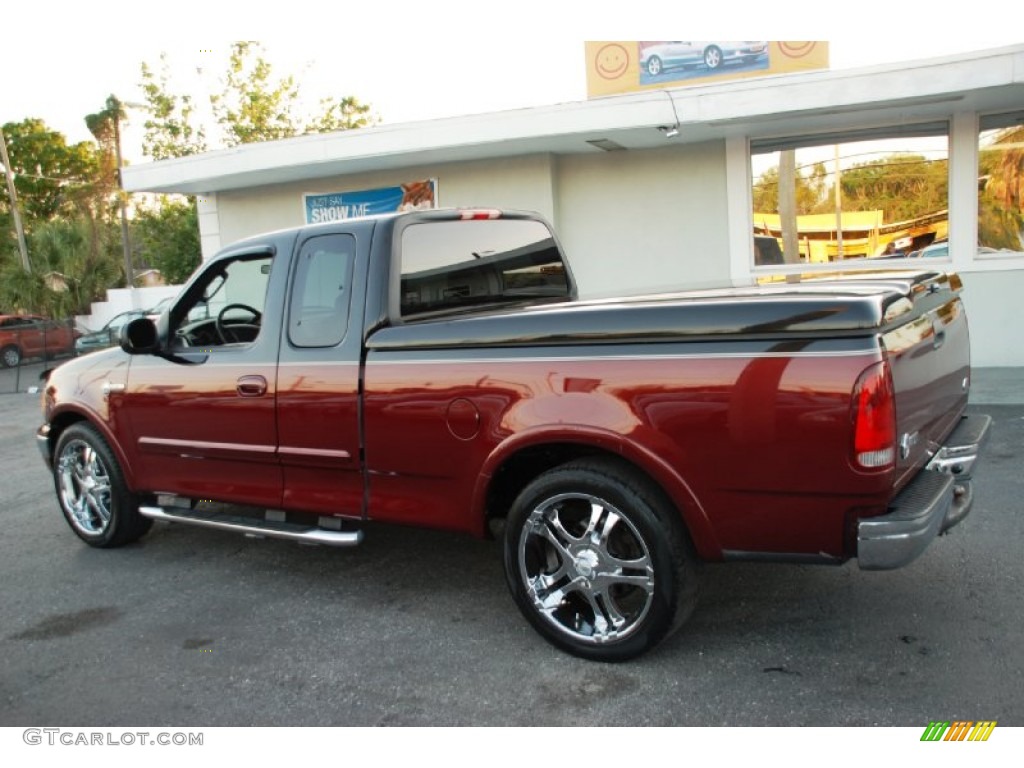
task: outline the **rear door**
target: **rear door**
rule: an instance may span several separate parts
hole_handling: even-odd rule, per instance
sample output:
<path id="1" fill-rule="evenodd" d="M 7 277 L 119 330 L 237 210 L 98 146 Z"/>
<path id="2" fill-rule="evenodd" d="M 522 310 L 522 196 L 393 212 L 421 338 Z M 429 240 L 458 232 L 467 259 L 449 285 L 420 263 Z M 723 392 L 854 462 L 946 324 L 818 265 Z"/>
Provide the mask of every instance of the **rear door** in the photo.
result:
<path id="1" fill-rule="evenodd" d="M 365 265 L 368 261 L 369 235 L 337 233 L 311 236 L 299 243 L 289 285 L 287 313 L 282 331 L 277 379 L 277 415 L 278 449 L 284 484 L 283 506 L 288 509 L 359 518 L 363 512 L 363 484 L 359 421 L 361 334 L 362 305 L 353 298 L 362 298 L 362 290 L 353 288 L 365 284 Z"/>

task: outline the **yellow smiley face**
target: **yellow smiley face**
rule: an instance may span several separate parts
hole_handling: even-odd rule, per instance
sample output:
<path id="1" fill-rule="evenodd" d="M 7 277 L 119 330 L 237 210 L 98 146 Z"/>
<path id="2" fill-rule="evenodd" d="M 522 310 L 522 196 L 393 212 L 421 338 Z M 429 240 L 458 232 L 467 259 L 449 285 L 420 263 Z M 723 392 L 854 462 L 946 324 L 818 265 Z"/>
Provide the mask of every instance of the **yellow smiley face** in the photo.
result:
<path id="1" fill-rule="evenodd" d="M 604 46 L 597 52 L 594 63 L 597 73 L 603 78 L 611 80 L 616 79 L 624 74 L 629 64 L 629 52 L 621 45 L 613 43 Z"/>

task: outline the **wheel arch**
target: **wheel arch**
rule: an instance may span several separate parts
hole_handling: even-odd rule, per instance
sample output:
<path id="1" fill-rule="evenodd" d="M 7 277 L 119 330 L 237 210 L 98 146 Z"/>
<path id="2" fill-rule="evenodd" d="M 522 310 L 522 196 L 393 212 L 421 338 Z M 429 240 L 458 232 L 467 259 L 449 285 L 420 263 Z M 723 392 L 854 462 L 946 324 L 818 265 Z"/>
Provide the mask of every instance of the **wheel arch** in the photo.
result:
<path id="1" fill-rule="evenodd" d="M 475 487 L 472 507 L 481 536 L 498 521 L 503 521 L 520 490 L 536 477 L 548 470 L 571 461 L 584 458 L 607 458 L 642 474 L 660 491 L 675 508 L 693 543 L 699 557 L 712 560 L 721 559 L 722 550 L 704 509 L 683 476 L 658 455 L 618 434 L 594 429 L 564 427 L 556 431 L 540 431 L 521 433 L 505 441 L 494 450 L 482 467 Z"/>
<path id="2" fill-rule="evenodd" d="M 50 415 L 49 422 L 50 430 L 47 436 L 49 453 L 52 461 L 60 437 L 66 429 L 74 424 L 84 422 L 98 431 L 113 452 L 119 463 L 125 482 L 130 489 L 134 490 L 134 475 L 131 464 L 118 439 L 106 423 L 95 415 L 78 409 L 69 407 L 55 411 Z"/>

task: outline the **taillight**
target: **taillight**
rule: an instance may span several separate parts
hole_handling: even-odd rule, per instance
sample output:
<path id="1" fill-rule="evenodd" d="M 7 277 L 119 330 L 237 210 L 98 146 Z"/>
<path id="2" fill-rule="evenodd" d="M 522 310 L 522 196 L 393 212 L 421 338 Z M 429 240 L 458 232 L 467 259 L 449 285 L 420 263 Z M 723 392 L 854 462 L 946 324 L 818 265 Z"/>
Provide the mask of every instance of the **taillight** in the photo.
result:
<path id="1" fill-rule="evenodd" d="M 895 461 L 896 449 L 896 418 L 892 378 L 888 363 L 884 361 L 872 365 L 859 376 L 853 391 L 853 452 L 855 464 L 862 469 L 875 470 L 892 467 Z"/>

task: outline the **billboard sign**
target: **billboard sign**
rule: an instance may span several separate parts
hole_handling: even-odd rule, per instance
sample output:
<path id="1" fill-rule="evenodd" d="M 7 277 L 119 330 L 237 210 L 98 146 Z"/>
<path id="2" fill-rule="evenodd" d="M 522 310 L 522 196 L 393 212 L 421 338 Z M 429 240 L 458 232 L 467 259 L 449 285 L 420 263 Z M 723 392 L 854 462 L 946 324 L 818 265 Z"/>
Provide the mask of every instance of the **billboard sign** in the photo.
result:
<path id="1" fill-rule="evenodd" d="M 709 83 L 749 77 L 828 68 L 828 42 L 815 41 L 615 41 L 593 42 L 586 42 L 588 98 L 652 89 Z"/>
<path id="2" fill-rule="evenodd" d="M 308 194 L 304 195 L 305 220 L 307 224 L 322 223 L 385 213 L 437 208 L 437 179 L 428 179 L 393 186 L 366 190 Z"/>

